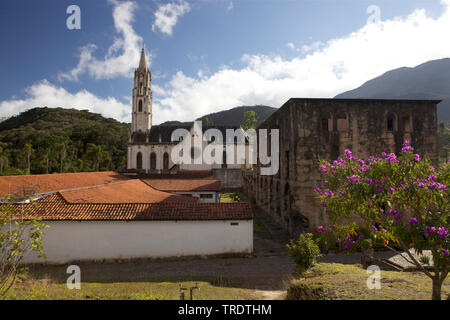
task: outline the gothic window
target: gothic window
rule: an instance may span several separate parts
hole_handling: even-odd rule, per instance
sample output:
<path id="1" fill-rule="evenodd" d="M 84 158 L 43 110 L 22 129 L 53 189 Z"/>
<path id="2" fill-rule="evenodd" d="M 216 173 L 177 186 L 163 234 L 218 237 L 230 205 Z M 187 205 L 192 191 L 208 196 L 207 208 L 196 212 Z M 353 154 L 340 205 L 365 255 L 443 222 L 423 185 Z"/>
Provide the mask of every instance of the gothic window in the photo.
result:
<path id="1" fill-rule="evenodd" d="M 167 152 L 165 152 L 163 156 L 163 168 L 164 170 L 168 170 L 169 168 L 169 156 Z"/>
<path id="2" fill-rule="evenodd" d="M 143 153 L 139 152 L 137 154 L 137 160 L 136 158 L 137 162 L 136 160 L 137 164 L 137 169 L 140 170 L 142 169 L 142 154 Z"/>
<path id="3" fill-rule="evenodd" d="M 142 112 L 142 100 L 139 100 L 138 111 L 138 112 Z"/>
<path id="4" fill-rule="evenodd" d="M 155 170 L 156 168 L 156 162 L 157 158 L 156 157 L 156 153 L 154 152 L 152 152 L 150 156 L 150 168 L 151 170 Z"/>
<path id="5" fill-rule="evenodd" d="M 387 131 L 392 132 L 397 131 L 397 117 L 393 114 L 392 113 L 388 115 L 386 125 Z"/>

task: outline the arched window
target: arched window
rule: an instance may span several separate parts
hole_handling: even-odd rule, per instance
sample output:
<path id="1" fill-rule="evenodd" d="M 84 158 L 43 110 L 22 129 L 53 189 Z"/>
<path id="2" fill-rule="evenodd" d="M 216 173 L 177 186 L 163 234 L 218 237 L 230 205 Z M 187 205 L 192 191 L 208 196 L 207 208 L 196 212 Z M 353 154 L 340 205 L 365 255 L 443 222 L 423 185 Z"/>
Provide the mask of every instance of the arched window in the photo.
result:
<path id="1" fill-rule="evenodd" d="M 169 168 L 169 156 L 167 152 L 165 152 L 163 156 L 163 168 L 164 170 L 168 170 Z"/>
<path id="2" fill-rule="evenodd" d="M 398 130 L 397 123 L 397 118 L 395 114 L 389 113 L 386 120 L 386 130 L 389 132 L 394 132 Z"/>
<path id="3" fill-rule="evenodd" d="M 157 161 L 156 153 L 154 152 L 152 152 L 150 156 L 150 168 L 151 170 L 155 170 L 156 168 L 156 159 Z"/>
<path id="4" fill-rule="evenodd" d="M 139 152 L 137 154 L 136 164 L 137 162 L 137 169 L 140 169 L 138 170 L 142 169 L 142 154 L 143 153 Z"/>
<path id="5" fill-rule="evenodd" d="M 138 112 L 142 112 L 142 100 L 139 100 L 138 111 Z"/>

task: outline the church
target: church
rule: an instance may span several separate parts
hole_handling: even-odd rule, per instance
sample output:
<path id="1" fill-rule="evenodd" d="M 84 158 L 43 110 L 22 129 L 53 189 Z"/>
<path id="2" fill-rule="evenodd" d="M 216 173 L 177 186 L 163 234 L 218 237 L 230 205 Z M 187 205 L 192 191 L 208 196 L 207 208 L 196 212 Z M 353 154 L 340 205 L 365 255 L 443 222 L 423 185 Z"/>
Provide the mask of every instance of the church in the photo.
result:
<path id="1" fill-rule="evenodd" d="M 248 143 L 244 142 L 242 146 L 245 150 L 245 159 L 237 159 L 239 141 L 235 137 L 229 141 L 228 138 L 223 142 L 222 161 L 213 164 L 197 163 L 176 163 L 171 156 L 173 148 L 182 140 L 172 142 L 172 133 L 177 129 L 186 129 L 190 134 L 190 138 L 194 141 L 194 123 L 179 125 L 152 125 L 152 85 L 151 73 L 147 65 L 144 47 L 142 49 L 139 65 L 135 71 L 134 80 L 134 86 L 132 92 L 132 120 L 128 143 L 127 164 L 128 172 L 133 172 L 149 174 L 176 174 L 181 171 L 215 171 L 218 176 L 232 175 L 236 177 L 240 175 L 241 169 L 250 168 L 248 153 Z M 201 129 L 203 133 L 212 128 L 219 130 L 225 139 L 226 131 L 231 129 L 235 130 L 239 128 L 219 126 L 207 126 L 203 125 Z M 192 147 L 191 154 L 192 159 L 200 156 L 201 152 Z M 202 143 L 204 147 L 213 142 L 203 139 Z M 231 146 L 233 152 L 228 151 Z"/>

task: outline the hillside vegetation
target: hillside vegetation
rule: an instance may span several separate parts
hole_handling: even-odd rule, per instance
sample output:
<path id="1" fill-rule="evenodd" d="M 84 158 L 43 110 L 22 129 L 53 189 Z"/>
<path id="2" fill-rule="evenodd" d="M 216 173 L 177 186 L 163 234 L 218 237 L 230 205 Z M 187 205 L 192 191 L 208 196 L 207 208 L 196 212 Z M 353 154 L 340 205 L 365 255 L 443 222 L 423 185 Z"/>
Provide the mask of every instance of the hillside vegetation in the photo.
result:
<path id="1" fill-rule="evenodd" d="M 0 123 L 0 146 L 2 150 L 0 161 L 0 172 L 7 175 L 28 173 L 28 167 L 32 173 L 77 172 L 81 171 L 106 170 L 120 170 L 126 167 L 126 155 L 129 124 L 119 122 L 85 110 L 81 111 L 73 109 L 53 108 L 44 107 L 29 110 Z"/>

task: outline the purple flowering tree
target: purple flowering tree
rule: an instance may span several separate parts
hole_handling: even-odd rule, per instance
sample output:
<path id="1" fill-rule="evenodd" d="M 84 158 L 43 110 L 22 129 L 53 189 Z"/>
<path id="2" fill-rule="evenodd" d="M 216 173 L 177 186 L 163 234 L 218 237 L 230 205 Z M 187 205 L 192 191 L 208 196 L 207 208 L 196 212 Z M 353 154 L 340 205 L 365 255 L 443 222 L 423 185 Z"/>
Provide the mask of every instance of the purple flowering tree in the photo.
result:
<path id="1" fill-rule="evenodd" d="M 392 250 L 400 248 L 408 254 L 405 258 L 414 264 L 433 281 L 432 299 L 441 299 L 441 286 L 449 271 L 449 238 L 448 231 L 450 219 L 449 208 L 449 191 L 447 187 L 450 179 L 450 167 L 448 162 L 435 169 L 428 159 L 422 159 L 419 154 L 414 154 L 414 150 L 406 140 L 400 155 L 382 153 L 380 157 L 371 157 L 365 160 L 355 158 L 350 150 L 345 150 L 345 159 L 339 158 L 331 163 L 319 159 L 319 169 L 324 180 L 322 187 L 315 189 L 322 205 L 325 207 L 332 224 L 339 226 L 340 232 L 347 227 L 349 236 L 338 238 L 340 247 L 348 250 L 358 245 L 358 241 L 363 241 L 362 235 L 355 232 L 355 222 L 361 227 L 369 231 L 368 236 Z M 409 251 L 413 247 L 420 256 L 424 250 L 432 250 L 433 268 L 424 268 L 432 263 L 423 255 L 419 260 Z M 335 229 L 319 226 L 319 232 L 328 232 Z"/>

